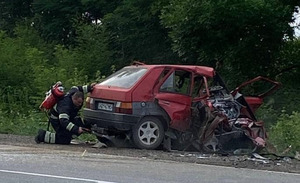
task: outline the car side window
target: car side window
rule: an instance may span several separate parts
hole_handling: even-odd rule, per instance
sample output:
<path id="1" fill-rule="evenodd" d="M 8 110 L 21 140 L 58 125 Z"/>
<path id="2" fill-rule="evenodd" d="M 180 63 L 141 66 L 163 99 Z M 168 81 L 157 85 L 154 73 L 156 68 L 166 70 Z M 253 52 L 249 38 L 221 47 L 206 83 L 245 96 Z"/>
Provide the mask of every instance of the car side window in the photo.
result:
<path id="1" fill-rule="evenodd" d="M 180 70 L 175 70 L 165 81 L 160 88 L 160 91 L 167 92 L 171 92 L 184 94 L 189 95 L 190 91 L 191 79 L 191 73 L 186 71 Z"/>
<path id="2" fill-rule="evenodd" d="M 192 92 L 192 96 L 193 98 L 197 97 L 201 97 L 200 96 L 202 92 L 201 90 L 205 89 L 204 79 L 203 76 L 198 76 L 194 77 L 194 86 Z"/>
<path id="3" fill-rule="evenodd" d="M 166 75 L 170 72 L 170 69 L 165 69 L 161 74 L 159 78 L 159 82 L 161 82 Z"/>

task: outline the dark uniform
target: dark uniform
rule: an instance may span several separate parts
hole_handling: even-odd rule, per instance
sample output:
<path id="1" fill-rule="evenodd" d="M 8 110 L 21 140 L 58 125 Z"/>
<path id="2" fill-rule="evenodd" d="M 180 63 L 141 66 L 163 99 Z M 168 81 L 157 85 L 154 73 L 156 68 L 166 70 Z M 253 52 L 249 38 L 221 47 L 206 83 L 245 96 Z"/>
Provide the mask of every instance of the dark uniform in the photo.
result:
<path id="1" fill-rule="evenodd" d="M 50 111 L 49 121 L 55 131 L 55 133 L 48 131 L 43 130 L 39 130 L 38 134 L 34 140 L 38 143 L 43 142 L 47 143 L 64 144 L 70 144 L 71 140 L 75 137 L 79 135 L 78 130 L 79 132 L 79 127 L 90 128 L 86 124 L 85 125 L 78 114 L 78 113 L 82 106 L 77 107 L 73 104 L 72 97 L 78 90 L 84 93 L 91 92 L 92 88 L 91 85 L 86 85 L 84 86 L 78 86 L 72 87 L 68 93 L 61 99 L 55 105 Z"/>

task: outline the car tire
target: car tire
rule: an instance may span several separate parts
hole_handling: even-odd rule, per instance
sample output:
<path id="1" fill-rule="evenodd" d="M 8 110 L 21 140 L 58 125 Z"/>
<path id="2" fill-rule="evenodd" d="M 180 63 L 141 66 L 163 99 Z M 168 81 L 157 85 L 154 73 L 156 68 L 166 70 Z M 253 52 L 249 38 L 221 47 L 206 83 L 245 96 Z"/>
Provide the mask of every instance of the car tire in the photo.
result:
<path id="1" fill-rule="evenodd" d="M 144 149 L 156 149 L 162 142 L 164 138 L 164 128 L 161 121 L 158 119 L 154 117 L 145 117 L 136 124 L 133 128 L 132 133 L 132 137 L 134 145 L 139 148 Z"/>

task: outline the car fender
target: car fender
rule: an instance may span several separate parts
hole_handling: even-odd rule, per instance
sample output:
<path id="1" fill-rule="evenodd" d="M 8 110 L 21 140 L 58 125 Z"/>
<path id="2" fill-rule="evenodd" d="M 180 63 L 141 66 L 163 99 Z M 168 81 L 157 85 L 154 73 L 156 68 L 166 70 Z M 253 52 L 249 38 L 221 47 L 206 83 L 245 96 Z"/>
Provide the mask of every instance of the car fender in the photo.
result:
<path id="1" fill-rule="evenodd" d="M 141 120 L 145 117 L 149 116 L 153 116 L 158 118 L 159 119 L 160 119 L 163 124 L 165 130 L 167 130 L 169 128 L 170 118 L 164 109 L 158 105 L 158 103 L 156 100 L 152 102 L 134 102 L 133 104 L 133 108 L 135 109 L 133 114 L 135 115 L 139 115 Z"/>

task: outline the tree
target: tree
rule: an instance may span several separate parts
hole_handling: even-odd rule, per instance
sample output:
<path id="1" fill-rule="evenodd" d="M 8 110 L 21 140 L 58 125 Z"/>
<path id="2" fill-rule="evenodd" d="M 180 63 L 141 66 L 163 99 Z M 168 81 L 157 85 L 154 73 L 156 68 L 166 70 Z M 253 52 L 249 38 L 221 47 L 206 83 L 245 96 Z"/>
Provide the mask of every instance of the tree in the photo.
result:
<path id="1" fill-rule="evenodd" d="M 34 25 L 38 30 L 43 38 L 48 41 L 56 40 L 58 43 L 67 44 L 71 44 L 75 36 L 75 31 L 73 27 L 73 22 L 81 19 L 84 12 L 83 8 L 80 0 L 62 0 L 64 1 L 58 0 L 34 0 L 33 4 L 33 8 L 35 13 Z"/>
<path id="2" fill-rule="evenodd" d="M 22 39 L 16 38 L 11 38 L 6 35 L 2 30 L 0 33 L 0 52 L 5 54 L 0 54 L 0 75 L 1 79 L 0 86 L 4 87 L 9 86 L 19 88 L 30 86 L 32 86 L 33 74 L 32 70 L 34 65 L 39 65 L 42 61 L 41 53 L 36 48 L 32 47 L 25 43 Z"/>
<path id="3" fill-rule="evenodd" d="M 102 18 L 107 14 L 112 12 L 121 4 L 122 0 L 113 0 L 115 1 L 107 0 L 81 0 L 82 4 L 85 8 L 84 8 L 86 12 L 85 15 L 87 19 L 88 22 L 100 23 Z"/>
<path id="4" fill-rule="evenodd" d="M 163 9 L 161 17 L 163 25 L 170 30 L 168 35 L 172 38 L 173 44 L 173 50 L 177 52 L 188 64 L 196 64 L 209 65 L 215 67 L 217 63 L 222 66 L 220 71 L 235 83 L 239 83 L 244 80 L 262 74 L 267 76 L 274 77 L 271 73 L 276 66 L 276 55 L 279 51 L 280 47 L 285 43 L 285 38 L 292 38 L 293 34 L 293 30 L 288 23 L 293 22 L 292 15 L 296 1 L 283 2 L 279 0 L 264 1 L 258 0 L 235 0 L 231 1 L 213 0 L 205 0 L 201 1 L 195 0 L 171 0 L 170 4 Z"/>
<path id="5" fill-rule="evenodd" d="M 289 115 L 293 111 L 299 111 L 300 105 L 300 97 L 299 93 L 300 89 L 300 84 L 297 79 L 300 78 L 300 59 L 299 61 L 300 55 L 300 39 L 293 40 L 287 41 L 285 45 L 283 45 L 278 54 L 276 62 L 276 67 L 273 72 L 276 76 L 276 80 L 282 83 L 281 89 L 276 93 L 275 97 L 277 98 L 275 105 L 274 103 L 274 108 L 279 109 L 277 115 L 280 111 L 283 107 Z"/>
<path id="6" fill-rule="evenodd" d="M 104 30 L 108 40 L 108 49 L 112 51 L 112 59 L 118 68 L 124 65 L 128 64 L 134 60 L 139 60 L 148 63 L 169 63 L 178 61 L 178 57 L 173 52 L 170 48 L 170 39 L 168 38 L 166 30 L 160 25 L 159 15 L 160 11 L 156 9 L 157 7 L 155 1 L 139 0 L 125 0 L 121 5 L 117 7 L 115 11 L 104 16 L 103 21 Z"/>
<path id="7" fill-rule="evenodd" d="M 94 79 L 102 76 L 95 76 L 96 73 L 99 72 L 104 75 L 108 75 L 112 73 L 110 69 L 112 63 L 110 59 L 111 53 L 107 46 L 107 39 L 105 35 L 103 30 L 103 26 L 94 24 L 84 24 L 77 27 L 77 33 L 78 35 L 76 41 L 77 46 L 73 49 L 72 49 L 75 53 L 76 57 L 74 61 L 77 63 L 77 68 L 84 68 L 84 74 L 88 76 L 89 78 Z"/>
<path id="8" fill-rule="evenodd" d="M 34 0 L 0 0 L 0 27 L 1 29 L 6 31 L 11 35 L 13 34 L 13 30 L 15 26 L 17 21 L 23 21 L 33 16 L 32 7 L 32 1 Z"/>
<path id="9" fill-rule="evenodd" d="M 34 0 L 33 4 L 33 8 L 35 13 L 35 18 L 34 22 L 35 26 L 39 31 L 44 38 L 49 41 L 54 40 L 61 44 L 68 45 L 73 45 L 76 38 L 76 27 L 83 23 L 99 23 L 104 15 L 114 10 L 121 0 L 114 1 L 102 0 L 50 0 Z"/>

